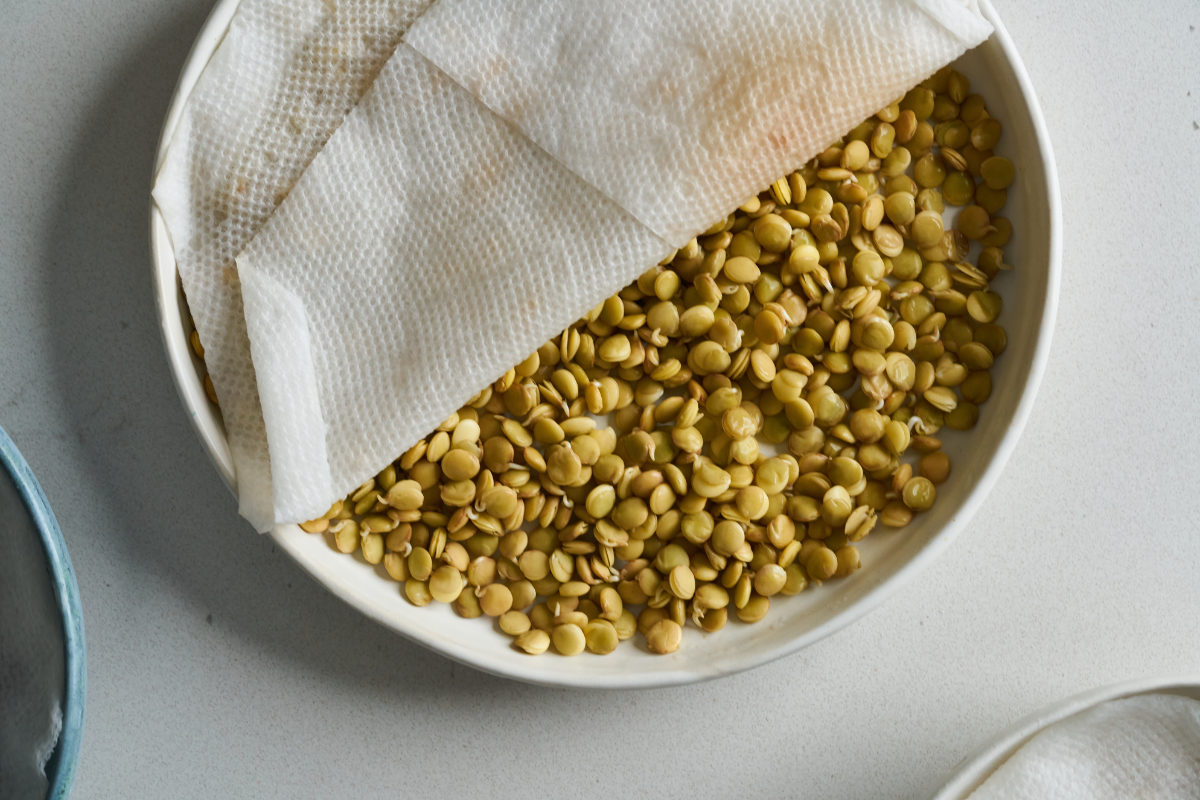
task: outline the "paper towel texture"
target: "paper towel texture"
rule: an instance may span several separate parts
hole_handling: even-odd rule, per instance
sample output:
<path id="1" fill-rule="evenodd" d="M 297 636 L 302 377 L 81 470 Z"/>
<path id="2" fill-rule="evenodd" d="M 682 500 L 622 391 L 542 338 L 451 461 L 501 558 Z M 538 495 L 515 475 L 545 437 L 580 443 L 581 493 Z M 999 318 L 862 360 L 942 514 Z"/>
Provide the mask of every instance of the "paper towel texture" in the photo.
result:
<path id="1" fill-rule="evenodd" d="M 1200 798 L 1200 701 L 1188 697 L 1164 694 L 1146 694 L 1102 703 L 1038 732 L 992 774 L 969 798 L 973 800 L 1044 800 L 1048 798 L 1088 798 L 1094 800 L 1137 798 L 1172 800 Z"/>
<path id="2" fill-rule="evenodd" d="M 966 4 L 942 0 L 854 0 L 845 3 L 688 0 L 650 4 L 443 0 L 418 20 L 377 81 L 237 262 L 270 449 L 277 522 L 308 520 L 382 468 L 517 361 L 691 237 L 988 34 L 991 27 Z"/>
<path id="3" fill-rule="evenodd" d="M 189 306 L 205 349 L 205 361 L 217 392 L 234 462 L 241 513 L 262 531 L 274 522 L 268 450 L 233 259 L 251 239 L 373 79 L 409 25 L 433 0 L 242 0 L 223 39 L 188 98 L 157 175 L 153 195 L 165 221 Z"/>
<path id="4" fill-rule="evenodd" d="M 988 22 L 959 3 L 846 0 L 842 2 L 732 2 L 724 0 L 631 3 L 626 0 L 439 0 L 411 27 L 404 40 L 581 177 L 676 247 L 804 160 L 991 32 Z"/>
<path id="5" fill-rule="evenodd" d="M 402 44 L 368 93 L 301 179 L 287 202 L 237 260 L 275 475 L 276 516 L 284 521 L 317 517 L 338 497 L 373 474 L 478 392 L 605 296 L 620 290 L 638 271 L 670 254 L 669 246 L 490 111 L 422 57 Z"/>

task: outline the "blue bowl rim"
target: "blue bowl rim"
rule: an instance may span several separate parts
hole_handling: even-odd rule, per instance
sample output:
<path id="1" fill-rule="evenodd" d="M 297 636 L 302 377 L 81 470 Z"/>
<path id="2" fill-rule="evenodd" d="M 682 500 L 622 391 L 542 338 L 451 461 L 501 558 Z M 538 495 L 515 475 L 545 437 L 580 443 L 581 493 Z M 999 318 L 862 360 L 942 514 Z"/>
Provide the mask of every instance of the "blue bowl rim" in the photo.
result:
<path id="1" fill-rule="evenodd" d="M 68 797 L 73 782 L 83 730 L 86 689 L 86 654 L 82 611 L 77 580 L 61 531 L 42 488 L 14 442 L 4 430 L 0 427 L 0 460 L 22 498 L 40 536 L 54 583 L 55 594 L 61 615 L 64 635 L 65 684 L 62 729 L 58 741 L 47 765 L 48 789 L 47 797 L 56 800 Z"/>

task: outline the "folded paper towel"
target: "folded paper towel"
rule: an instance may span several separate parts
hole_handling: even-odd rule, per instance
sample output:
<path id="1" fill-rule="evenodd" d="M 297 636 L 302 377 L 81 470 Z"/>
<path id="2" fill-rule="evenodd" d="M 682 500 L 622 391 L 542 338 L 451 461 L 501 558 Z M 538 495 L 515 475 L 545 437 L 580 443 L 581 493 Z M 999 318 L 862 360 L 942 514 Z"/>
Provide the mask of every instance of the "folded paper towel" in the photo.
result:
<path id="1" fill-rule="evenodd" d="M 1087 798 L 1091 800 L 1142 798 L 1197 800 L 1200 796 L 1200 701 L 1189 697 L 1166 694 L 1147 694 L 1103 702 L 1040 731 L 999 767 L 970 796 L 971 800 L 1045 800 L 1049 798 Z"/>
<path id="2" fill-rule="evenodd" d="M 965 49 L 981 42 L 992 31 L 989 23 L 962 3 L 947 0 L 808 2 L 737 2 L 705 0 L 647 3 L 559 0 L 439 0 L 412 25 L 404 40 L 558 160 L 677 248 L 775 179 L 788 172 Z"/>
<path id="3" fill-rule="evenodd" d="M 672 249 L 491 112 L 412 50 L 401 44 L 367 96 L 309 168 L 287 202 L 237 260 L 275 478 L 275 514 L 281 521 L 316 518 L 336 499 L 382 468 L 486 385 L 605 296 L 618 290 L 641 268 L 663 259 Z"/>
<path id="4" fill-rule="evenodd" d="M 263 486 L 239 483 L 244 509 L 270 501 L 276 522 L 310 519 L 373 474 L 541 343 L 783 173 L 800 165 L 858 122 L 987 36 L 991 29 L 970 0 L 852 0 L 834 5 L 813 0 L 677 0 L 661 3 L 439 0 L 418 19 L 377 80 L 236 262 L 267 443 L 245 442 L 270 460 L 273 497 L 245 498 Z M 250 389 L 244 381 L 231 390 L 213 373 L 219 396 Z"/>
<path id="5" fill-rule="evenodd" d="M 205 363 L 217 390 L 234 463 L 241 513 L 262 531 L 274 522 L 268 450 L 233 260 L 259 229 L 374 78 L 408 26 L 433 0 L 242 0 L 223 39 L 188 98 L 156 177 L 153 196 L 169 232 L 179 273 L 205 352 Z"/>

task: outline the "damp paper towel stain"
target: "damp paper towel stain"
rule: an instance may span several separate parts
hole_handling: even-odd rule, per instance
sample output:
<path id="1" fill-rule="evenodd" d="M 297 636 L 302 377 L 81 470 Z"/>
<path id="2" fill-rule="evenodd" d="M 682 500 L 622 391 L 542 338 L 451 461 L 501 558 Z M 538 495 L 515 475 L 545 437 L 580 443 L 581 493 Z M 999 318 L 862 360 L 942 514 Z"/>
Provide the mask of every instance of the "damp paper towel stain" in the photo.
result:
<path id="1" fill-rule="evenodd" d="M 556 0 L 439 0 L 419 15 L 373 84 L 236 261 L 242 318 L 233 323 L 249 337 L 254 379 L 226 387 L 214 372 L 217 395 L 258 411 L 265 436 L 241 437 L 246 463 L 269 462 L 270 483 L 238 482 L 243 511 L 256 524 L 308 520 L 383 467 L 513 364 L 683 243 L 987 35 L 991 29 L 970 0 L 851 0 L 836 5 L 810 0 L 678 0 L 648 4 Z"/>

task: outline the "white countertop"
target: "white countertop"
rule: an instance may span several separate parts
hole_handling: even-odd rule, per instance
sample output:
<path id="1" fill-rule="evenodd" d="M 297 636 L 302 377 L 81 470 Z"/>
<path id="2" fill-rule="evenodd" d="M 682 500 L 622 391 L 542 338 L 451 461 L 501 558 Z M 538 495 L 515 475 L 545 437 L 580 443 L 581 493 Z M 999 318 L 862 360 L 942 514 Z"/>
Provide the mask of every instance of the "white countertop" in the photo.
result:
<path id="1" fill-rule="evenodd" d="M 525 686 L 471 671 L 405 642 L 330 596 L 242 521 L 188 423 L 170 380 L 152 309 L 146 220 L 153 148 L 176 74 L 208 9 L 208 0 L 17 0 L 4 12 L 0 42 L 0 419 L 37 472 L 57 513 L 80 579 L 88 645 L 87 713 L 76 798 L 405 796 L 928 797 L 960 759 L 1027 712 L 1063 696 L 1128 678 L 1200 670 L 1200 321 L 1200 258 L 1195 241 L 1200 211 L 1200 10 L 1194 2 L 1067 4 L 996 0 L 1040 96 L 1060 167 L 1065 228 L 1062 300 L 1048 372 L 1024 436 L 987 504 L 945 555 L 866 618 L 792 657 L 738 676 L 690 687 L 638 692 L 578 692 Z"/>

